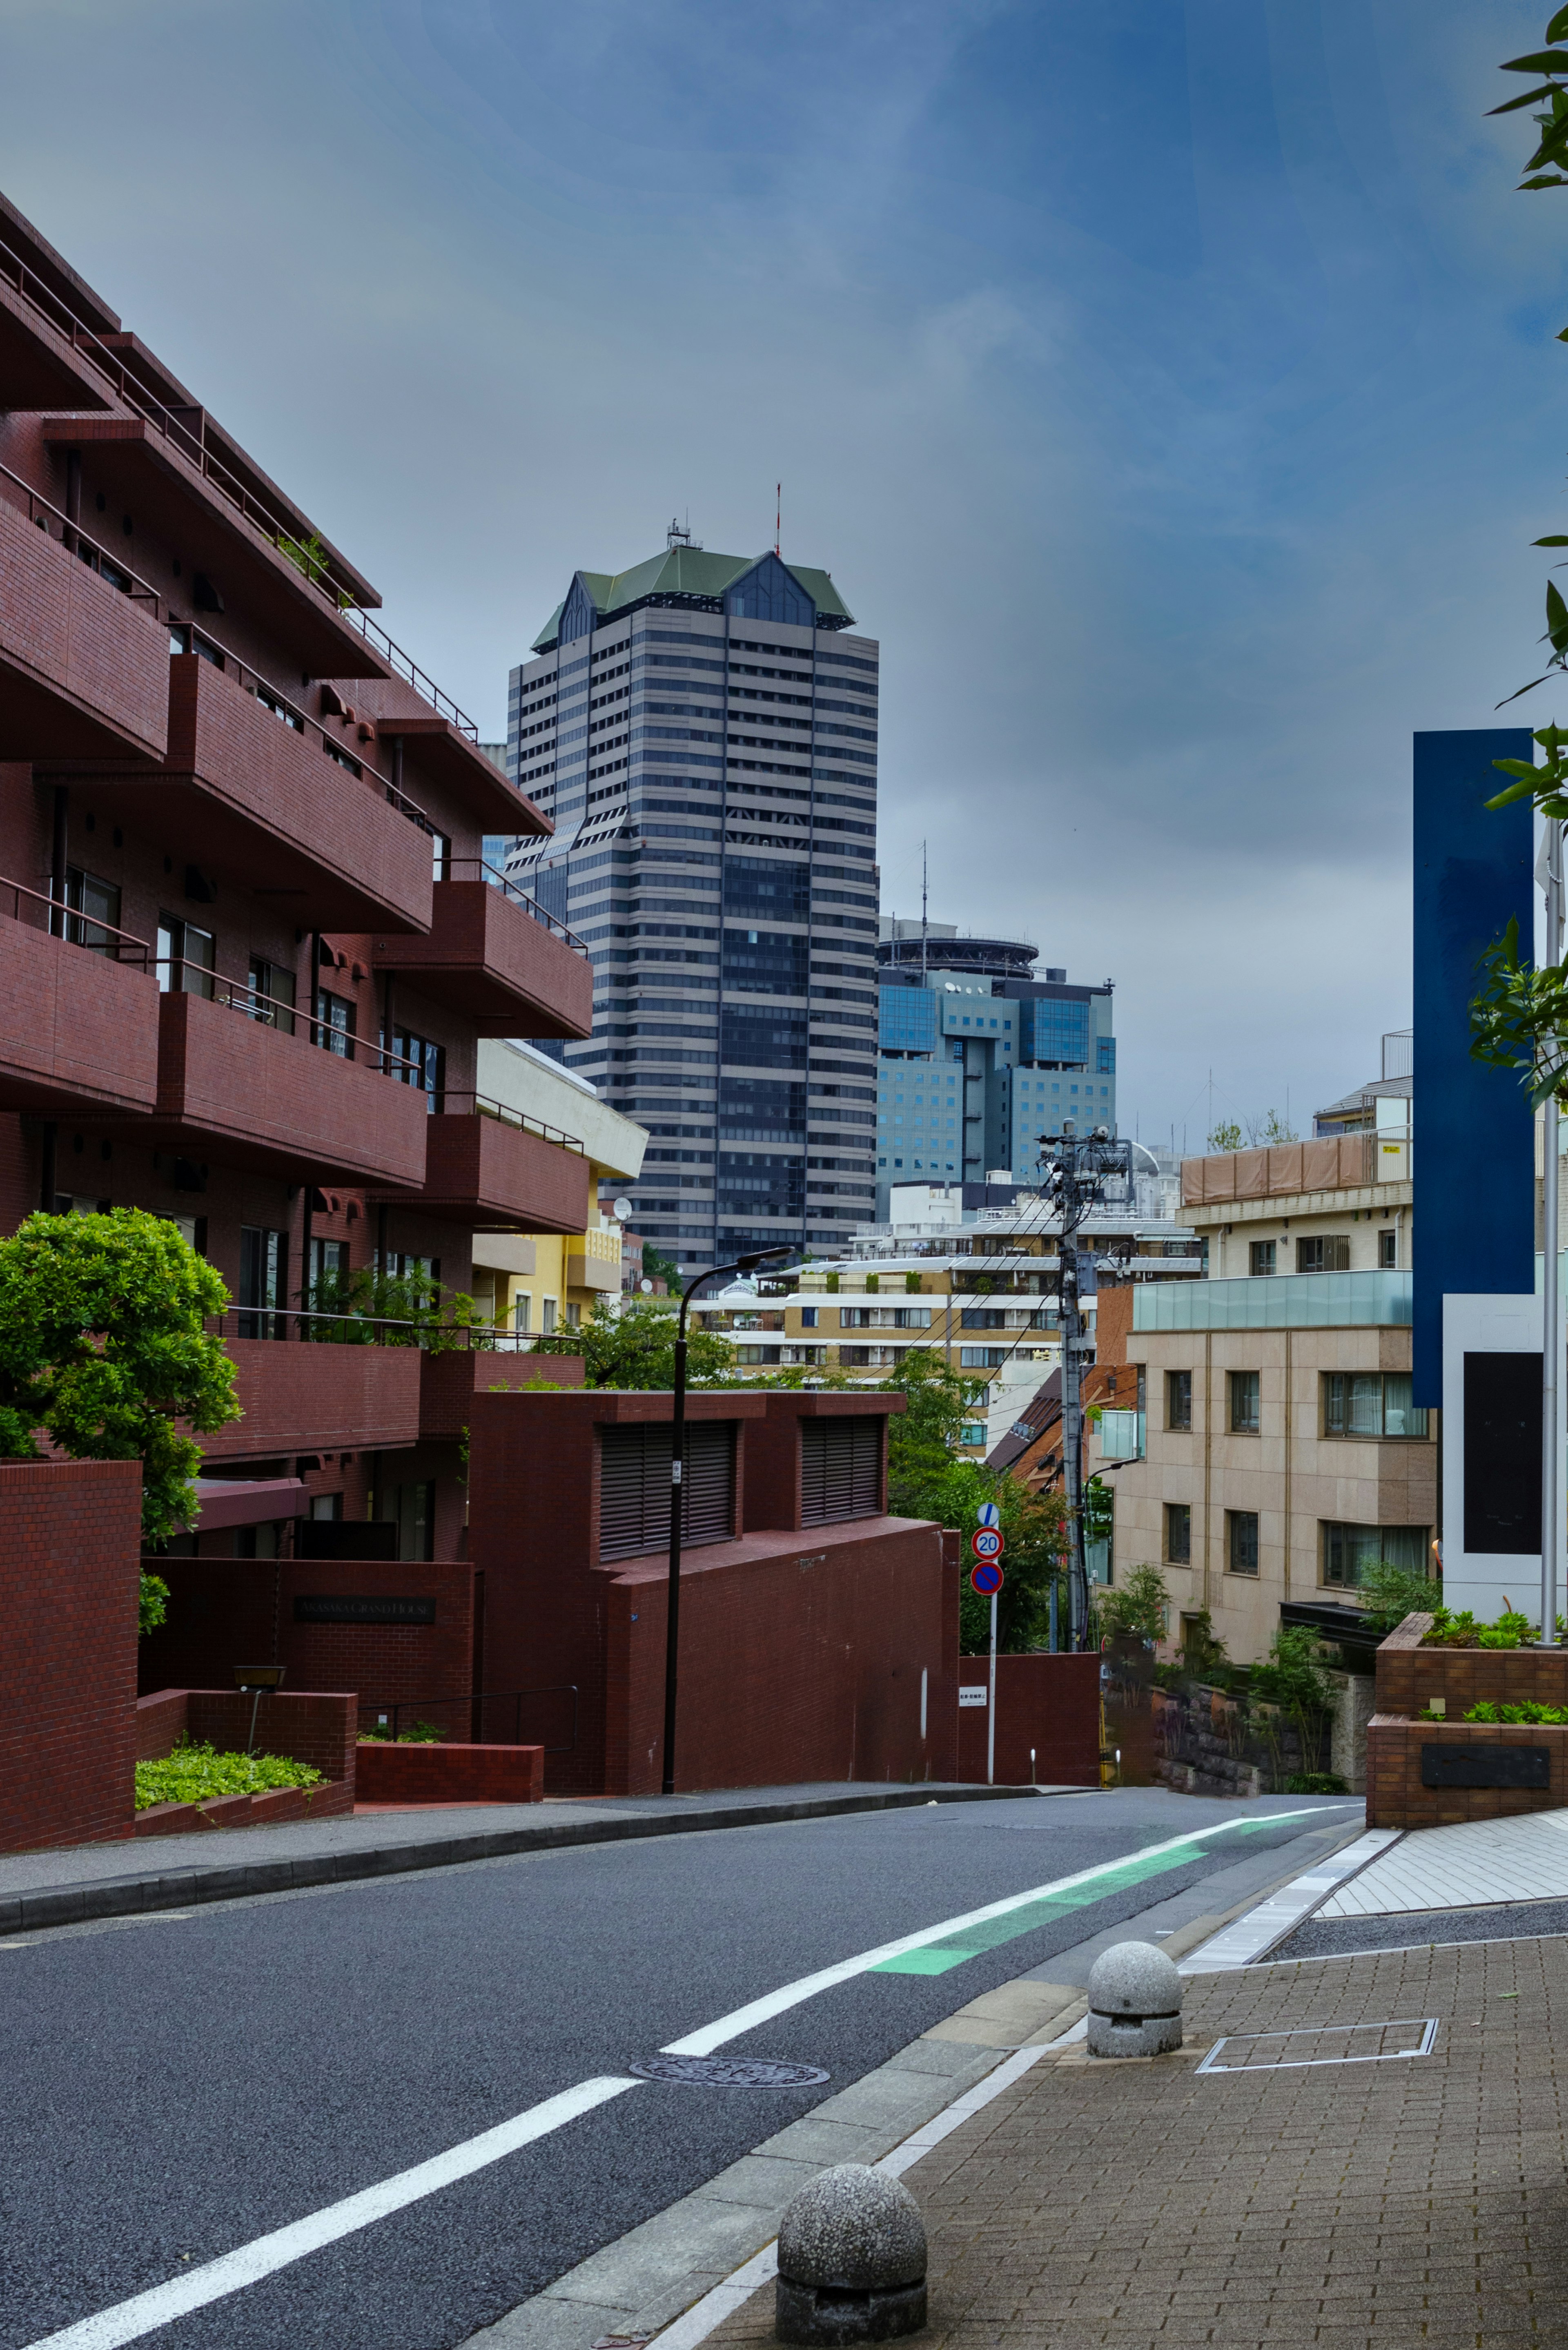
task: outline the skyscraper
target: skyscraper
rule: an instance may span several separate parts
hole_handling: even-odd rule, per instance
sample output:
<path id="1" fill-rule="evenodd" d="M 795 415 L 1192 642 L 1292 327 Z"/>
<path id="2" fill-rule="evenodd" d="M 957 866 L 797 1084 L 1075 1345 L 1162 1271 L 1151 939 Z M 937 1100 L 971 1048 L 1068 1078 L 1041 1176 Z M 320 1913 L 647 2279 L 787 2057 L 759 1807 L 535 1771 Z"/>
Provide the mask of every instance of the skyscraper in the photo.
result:
<path id="1" fill-rule="evenodd" d="M 750 559 L 705 551 L 672 525 L 665 552 L 618 577 L 580 571 L 510 681 L 507 773 L 556 822 L 554 838 L 514 845 L 506 873 L 585 941 L 595 970 L 594 1040 L 562 1055 L 650 1133 L 641 1180 L 632 1190 L 638 1231 L 692 1270 L 755 1246 L 840 1249 L 875 1200 L 877 882 L 875 838 L 879 646 L 861 634 L 826 572 L 784 562 L 774 551 Z"/>
<path id="2" fill-rule="evenodd" d="M 1116 1052 L 1112 986 L 1069 985 L 1062 968 L 1033 976 L 1039 950 L 1028 942 L 960 935 L 952 925 L 884 919 L 878 950 L 880 993 L 878 1096 L 877 1215 L 885 1218 L 890 1187 L 908 1182 L 982 1182 L 995 1171 L 1026 1182 L 1038 1174 L 1040 1134 L 1059 1133 L 1067 1119 L 1082 1132 L 1102 1124 L 1116 1131 Z"/>

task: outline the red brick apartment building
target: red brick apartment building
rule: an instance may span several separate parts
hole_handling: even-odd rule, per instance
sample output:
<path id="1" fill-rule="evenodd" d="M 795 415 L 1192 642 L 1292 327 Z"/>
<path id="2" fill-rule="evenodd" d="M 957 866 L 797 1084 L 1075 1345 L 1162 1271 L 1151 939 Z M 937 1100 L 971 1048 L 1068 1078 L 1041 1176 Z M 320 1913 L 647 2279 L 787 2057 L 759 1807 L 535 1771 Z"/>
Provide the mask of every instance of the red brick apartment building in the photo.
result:
<path id="1" fill-rule="evenodd" d="M 274 1555 L 317 1556 L 329 1594 L 357 1553 L 453 1563 L 464 1555 L 461 1444 L 472 1390 L 527 1378 L 527 1358 L 307 1342 L 298 1311 L 323 1270 L 431 1268 L 452 1288 L 469 1288 L 474 1231 L 581 1232 L 587 1222 L 587 1163 L 579 1149 L 489 1115 L 474 1089 L 479 1036 L 588 1036 L 592 972 L 574 941 L 519 892 L 492 886 L 481 837 L 550 829 L 479 748 L 475 726 L 379 629 L 377 591 L 27 222 L 0 199 L 0 1226 L 8 1231 L 36 1207 L 134 1205 L 176 1220 L 223 1275 L 235 1302 L 225 1329 L 245 1416 L 206 1444 L 210 1484 L 199 1531 L 181 1544 L 186 1632 L 221 1604 L 205 1563 L 256 1559 L 250 1614 L 213 1623 L 209 1655 L 143 1659 L 144 1684 L 226 1675 L 240 1638 L 289 1647 Z M 364 1627 L 324 1622 L 289 1675 L 296 1686 L 364 1686 Z"/>

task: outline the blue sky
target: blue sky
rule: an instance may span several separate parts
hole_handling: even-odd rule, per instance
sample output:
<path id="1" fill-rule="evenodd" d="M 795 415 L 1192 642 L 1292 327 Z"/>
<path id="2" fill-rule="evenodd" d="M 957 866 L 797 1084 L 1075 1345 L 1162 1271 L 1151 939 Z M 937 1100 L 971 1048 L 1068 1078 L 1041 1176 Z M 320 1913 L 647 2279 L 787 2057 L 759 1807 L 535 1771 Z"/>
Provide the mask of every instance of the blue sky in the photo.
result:
<path id="1" fill-rule="evenodd" d="M 921 840 L 929 842 L 934 917 L 1032 937 L 1075 977 L 1117 981 L 1124 1125 L 1199 1146 L 1210 1101 L 1241 1117 L 1286 1101 L 1300 1118 L 1375 1072 L 1378 1033 L 1409 1020 L 1409 736 L 1415 728 L 1483 725 L 1531 662 L 1544 560 L 1527 543 L 1563 522 L 1567 199 L 1511 193 L 1524 133 L 1482 119 L 1506 88 L 1496 61 L 1538 43 L 1546 10 L 1488 0 L 884 0 L 875 7 L 447 0 L 0 0 L 0 125 L 5 190 L 381 587 L 388 626 L 491 733 L 504 730 L 505 675 L 577 567 L 621 569 L 656 549 L 674 512 L 709 546 L 744 553 L 772 541 L 774 482 L 784 478 L 784 551 L 826 568 L 884 651 L 883 906 L 918 911 Z M 1544 692 L 1516 714 L 1568 717 Z"/>

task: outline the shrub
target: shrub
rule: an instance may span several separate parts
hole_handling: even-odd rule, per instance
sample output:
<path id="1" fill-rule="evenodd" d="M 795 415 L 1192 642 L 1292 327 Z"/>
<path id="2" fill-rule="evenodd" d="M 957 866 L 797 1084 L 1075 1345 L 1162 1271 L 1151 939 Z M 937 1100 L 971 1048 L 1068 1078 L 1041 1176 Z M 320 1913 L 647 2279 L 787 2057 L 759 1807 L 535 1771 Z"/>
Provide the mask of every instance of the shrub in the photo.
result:
<path id="1" fill-rule="evenodd" d="M 1529 1700 L 1509 1703 L 1483 1700 L 1468 1710 L 1463 1718 L 1468 1721 L 1499 1724 L 1523 1725 L 1568 1725 L 1568 1708 L 1543 1705 Z"/>
<path id="2" fill-rule="evenodd" d="M 159 1627 L 166 1618 L 169 1597 L 169 1586 L 163 1578 L 142 1570 L 140 1576 L 139 1608 L 139 1637 L 143 1637 Z"/>
<path id="3" fill-rule="evenodd" d="M 1343 1795 L 1348 1792 L 1347 1783 L 1343 1777 L 1331 1773 L 1312 1772 L 1292 1774 L 1287 1777 L 1284 1791 L 1291 1794 L 1305 1794 Z"/>
<path id="4" fill-rule="evenodd" d="M 253 1755 L 215 1750 L 211 1743 L 182 1741 L 168 1757 L 138 1762 L 135 1768 L 135 1804 L 138 1811 L 165 1802 L 197 1803 L 223 1795 L 289 1787 L 309 1787 L 323 1783 L 323 1774 L 312 1766 L 284 1757 L 266 1754 Z"/>
<path id="5" fill-rule="evenodd" d="M 1356 1587 L 1367 1628 L 1381 1633 L 1390 1632 L 1412 1612 L 1438 1613 L 1441 1608 L 1441 1584 L 1423 1575 L 1381 1561 L 1363 1569 Z"/>
<path id="6" fill-rule="evenodd" d="M 1512 1649 L 1538 1638 L 1538 1628 L 1525 1613 L 1506 1607 L 1493 1626 L 1479 1622 L 1471 1610 L 1454 1613 L 1439 1606 L 1429 1631 L 1424 1637 L 1422 1645 L 1470 1648 Z"/>
<path id="7" fill-rule="evenodd" d="M 1099 1593 L 1097 1611 L 1102 1635 L 1140 1638 L 1155 1644 L 1165 1638 L 1169 1596 L 1164 1575 L 1158 1566 L 1143 1565 L 1132 1569 L 1124 1584 Z"/>

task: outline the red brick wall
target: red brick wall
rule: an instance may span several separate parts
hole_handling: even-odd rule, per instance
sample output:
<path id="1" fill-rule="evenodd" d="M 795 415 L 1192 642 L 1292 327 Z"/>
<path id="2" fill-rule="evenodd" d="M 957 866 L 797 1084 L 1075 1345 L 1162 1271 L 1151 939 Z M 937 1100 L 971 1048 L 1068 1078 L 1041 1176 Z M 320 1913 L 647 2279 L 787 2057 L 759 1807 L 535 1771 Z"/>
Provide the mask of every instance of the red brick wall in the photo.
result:
<path id="1" fill-rule="evenodd" d="M 449 1803 L 533 1803 L 544 1799 L 544 1753 L 539 1746 L 462 1744 L 398 1744 L 366 1742 L 358 1750 L 357 1797 L 364 1803 L 444 1804 Z"/>
<path id="2" fill-rule="evenodd" d="M 110 757 L 120 752 L 161 756 L 167 738 L 168 633 L 150 607 L 123 595 L 31 522 L 9 495 L 0 505 L 0 645 L 20 670 L 54 690 L 36 697 L 16 696 L 16 711 L 9 716 L 5 747 L 11 758 Z"/>
<path id="3" fill-rule="evenodd" d="M 311 1765 L 334 1783 L 354 1783 L 357 1757 L 357 1700 L 351 1692 L 286 1690 L 263 1693 L 255 1711 L 254 1752 L 284 1756 Z M 250 1746 L 254 1696 L 233 1689 L 163 1690 L 137 1701 L 136 1759 L 159 1759 L 171 1752 L 182 1731 L 193 1743 L 209 1742 L 221 1752 L 244 1752 Z"/>
<path id="4" fill-rule="evenodd" d="M 15 1850 L 130 1836 L 132 1826 L 140 1494 L 139 1462 L 0 1463 L 0 1623 L 4 1623 L 4 1701 L 0 1708 L 0 1849 Z"/>
<path id="5" fill-rule="evenodd" d="M 1099 1655 L 1031 1654 L 998 1656 L 997 1668 L 995 1783 L 1099 1785 Z M 986 1779 L 988 1708 L 962 1707 L 958 1711 L 959 1776 L 976 1784 Z M 961 1686 L 986 1685 L 989 1675 L 989 1658 L 964 1657 L 959 1662 Z M 1034 1769 L 1030 1768 L 1030 1749 L 1034 1748 Z"/>
<path id="6" fill-rule="evenodd" d="M 507 1035 L 523 1032 L 519 1014 L 527 1007 L 526 1034 L 535 1035 L 587 1037 L 592 1027 L 592 970 L 587 960 L 513 900 L 483 880 L 457 879 L 437 885 L 429 937 L 377 940 L 377 963 L 416 979 L 421 970 L 450 974 L 462 973 L 462 1001 L 482 1011 L 477 1024 L 479 1035 Z M 514 1000 L 506 1012 L 499 1008 L 503 991 Z"/>
<path id="7" fill-rule="evenodd" d="M 21 899 L 22 919 L 15 918 L 18 900 L 0 888 L 0 1062 L 9 1099 L 80 1118 L 94 1105 L 112 1110 L 151 1112 L 157 1098 L 159 997 L 155 976 L 130 963 L 112 961 L 49 933 L 40 921 L 47 910 Z"/>
<path id="8" fill-rule="evenodd" d="M 877 1392 L 809 1393 L 786 1391 L 765 1392 L 766 1415 L 762 1424 L 747 1428 L 745 1524 L 758 1528 L 795 1529 L 801 1525 L 801 1421 L 815 1417 L 881 1417 L 905 1409 L 903 1397 Z M 884 1500 L 886 1444 L 884 1440 Z"/>
<path id="9" fill-rule="evenodd" d="M 149 1562 L 171 1587 L 166 1625 L 142 1641 L 142 1684 L 150 1690 L 230 1684 L 235 1667 L 277 1661 L 286 1665 L 286 1685 L 297 1690 L 351 1690 L 365 1705 L 463 1700 L 473 1692 L 474 1575 L 466 1564 L 279 1560 L 195 1559 Z M 300 1624 L 294 1621 L 294 1598 L 301 1594 L 435 1597 L 435 1626 Z"/>
<path id="10" fill-rule="evenodd" d="M 237 1367 L 236 1395 L 244 1417 L 201 1441 L 204 1454 L 215 1459 L 312 1451 L 410 1447 L 420 1439 L 421 1354 L 419 1348 L 317 1344 L 290 1338 L 274 1341 L 234 1337 L 232 1320 L 226 1325 L 226 1347 Z"/>
<path id="11" fill-rule="evenodd" d="M 1431 1723 L 1375 1714 L 1368 1725 L 1366 1756 L 1366 1825 L 1414 1829 L 1550 1810 L 1560 1811 L 1568 1805 L 1568 1726 L 1494 1725 L 1462 1722 Z M 1544 1747 L 1549 1756 L 1550 1785 L 1545 1789 L 1428 1788 L 1422 1785 L 1422 1747 L 1428 1744 Z"/>
<path id="12" fill-rule="evenodd" d="M 584 1232 L 587 1222 L 589 1163 L 584 1156 L 490 1116 L 473 1115 L 456 1100 L 446 1113 L 429 1118 L 424 1202 L 437 1215 L 445 1209 L 485 1224 L 501 1221 L 526 1230 L 566 1234 Z M 455 1093 L 458 1080 L 448 1078 Z"/>

